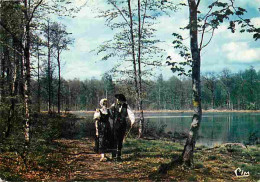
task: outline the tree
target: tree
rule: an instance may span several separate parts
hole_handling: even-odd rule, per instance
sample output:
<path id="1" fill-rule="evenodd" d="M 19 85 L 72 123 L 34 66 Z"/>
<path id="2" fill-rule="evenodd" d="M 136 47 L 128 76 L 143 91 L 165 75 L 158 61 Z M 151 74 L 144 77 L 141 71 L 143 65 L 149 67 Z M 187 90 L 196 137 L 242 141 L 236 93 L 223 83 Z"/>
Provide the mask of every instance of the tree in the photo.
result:
<path id="1" fill-rule="evenodd" d="M 52 102 L 52 96 L 53 92 L 52 85 L 52 72 L 53 72 L 51 59 L 51 55 L 53 48 L 53 43 L 51 39 L 51 35 L 52 31 L 51 27 L 52 23 L 49 18 L 43 28 L 44 35 L 47 40 L 46 39 L 45 45 L 47 49 L 47 72 L 48 90 L 48 111 L 49 115 L 52 111 L 51 112 Z"/>
<path id="2" fill-rule="evenodd" d="M 232 20 L 228 28 L 234 33 L 236 24 L 241 26 L 240 32 L 245 32 L 245 31 L 253 33 L 253 37 L 256 41 L 260 36 L 260 29 L 255 27 L 251 24 L 249 19 L 244 19 L 240 16 L 246 12 L 246 10 L 240 7 L 235 7 L 233 0 L 230 0 L 228 3 L 219 1 L 215 1 L 208 6 L 208 12 L 204 13 L 201 13 L 202 17 L 198 16 L 198 13 L 200 13 L 199 8 L 200 0 L 188 0 L 189 16 L 189 24 L 184 29 L 189 29 L 190 39 L 190 51 L 183 43 L 183 39 L 181 35 L 174 33 L 173 35 L 178 39 L 173 42 L 175 44 L 175 48 L 180 49 L 180 55 L 186 60 L 178 65 L 176 62 L 172 62 L 168 61 L 168 64 L 172 66 L 172 71 L 180 71 L 179 75 L 184 74 L 188 75 L 191 71 L 192 82 L 193 98 L 193 104 L 194 112 L 193 116 L 190 130 L 182 155 L 182 159 L 183 163 L 189 166 L 192 164 L 193 154 L 199 129 L 202 116 L 201 97 L 201 91 L 200 68 L 201 58 L 200 56 L 201 50 L 207 46 L 211 41 L 215 31 L 224 20 L 228 20 L 230 16 L 235 15 L 239 18 L 238 19 Z M 206 43 L 204 37 L 206 32 L 211 32 L 211 36 Z M 191 69 L 187 74 L 183 66 L 190 65 Z M 201 32 L 200 43 L 198 38 L 199 32 Z M 230 105 L 230 98 L 229 100 L 229 107 Z M 183 5 L 186 6 L 185 2 Z M 169 57 L 170 61 L 172 59 Z"/>
<path id="3" fill-rule="evenodd" d="M 42 41 L 38 36 L 34 36 L 33 39 L 33 44 L 34 42 L 33 48 L 35 52 L 35 56 L 37 57 L 37 110 L 39 114 L 41 110 L 41 87 L 42 89 L 40 80 L 41 66 L 41 62 L 40 58 L 43 54 L 41 52 L 41 47 L 43 46 L 43 42 Z"/>
<path id="4" fill-rule="evenodd" d="M 13 50 L 18 53 L 20 58 L 17 59 L 16 66 L 17 70 L 19 66 L 19 70 L 13 75 L 16 79 L 18 72 L 19 74 L 19 81 L 15 80 L 15 85 L 19 84 L 20 89 L 19 90 L 23 98 L 24 110 L 23 125 L 24 133 L 25 149 L 27 149 L 29 144 L 30 138 L 30 131 L 31 109 L 31 88 L 32 54 L 32 37 L 36 31 L 38 25 L 42 16 L 52 12 L 59 13 L 66 15 L 61 9 L 64 8 L 68 1 L 64 2 L 41 0 L 22 0 L 20 1 L 1 1 L 0 5 L 8 4 L 12 6 L 5 17 L 5 21 L 2 17 L 2 7 L 1 7 L 0 29 L 4 31 L 6 35 L 10 36 L 15 45 Z M 66 13 L 71 13 L 71 11 L 66 10 Z M 10 45 L 4 45 L 4 47 L 8 47 Z M 19 65 L 18 64 L 18 59 L 19 61 Z"/>
<path id="5" fill-rule="evenodd" d="M 29 135 L 30 127 L 29 123 L 30 119 L 30 85 L 31 69 L 30 65 L 31 63 L 30 56 L 31 38 L 31 34 L 32 20 L 34 19 L 35 13 L 35 12 L 41 4 L 42 4 L 43 0 L 35 1 L 28 0 L 24 0 L 19 3 L 18 4 L 19 13 L 22 13 L 23 24 L 24 30 L 23 34 L 25 35 L 21 36 L 25 39 L 21 40 L 21 38 L 17 36 L 16 32 L 12 30 L 8 23 L 9 22 L 3 22 L 1 19 L 0 23 L 1 27 L 12 36 L 13 39 L 18 43 L 21 48 L 23 52 L 24 66 L 25 71 L 24 76 L 24 81 L 23 85 L 24 97 L 25 118 L 24 123 L 24 132 L 26 145 L 28 145 L 29 141 Z"/>
<path id="6" fill-rule="evenodd" d="M 104 97 L 108 99 L 108 100 L 112 100 L 114 98 L 113 95 L 115 95 L 115 86 L 113 82 L 112 76 L 107 73 L 105 73 L 102 78 L 102 82 L 104 83 L 104 89 L 105 93 Z"/>
<path id="7" fill-rule="evenodd" d="M 154 32 L 156 31 L 153 27 L 155 20 L 161 13 L 153 13 L 156 11 L 161 10 L 161 12 L 167 9 L 172 11 L 176 8 L 169 2 L 162 6 L 161 2 L 153 0 L 138 1 L 135 4 L 132 0 L 124 1 L 107 0 L 108 4 L 112 6 L 108 11 L 102 11 L 100 17 L 105 17 L 108 23 L 107 25 L 114 30 L 118 30 L 115 35 L 113 40 L 105 42 L 99 49 L 97 53 L 105 52 L 106 54 L 103 58 L 104 61 L 112 57 L 117 57 L 124 60 L 124 63 L 121 62 L 114 67 L 110 72 L 119 73 L 121 79 L 123 74 L 133 79 L 133 83 L 135 87 L 135 95 L 137 108 L 140 112 L 139 129 L 139 137 L 142 137 L 144 122 L 142 100 L 143 100 L 142 85 L 142 80 L 146 74 L 150 72 L 148 69 L 142 70 L 146 65 L 147 68 L 161 65 L 160 58 L 162 50 L 155 44 L 161 41 L 154 39 Z M 157 59 L 151 58 L 157 54 Z M 130 67 L 129 62 L 133 65 Z"/>
<path id="8" fill-rule="evenodd" d="M 231 71 L 227 69 L 224 69 L 222 72 L 220 80 L 223 85 L 226 92 L 226 99 L 227 109 L 233 109 L 231 101 L 231 94 L 233 87 L 234 83 L 232 78 Z"/>
<path id="9" fill-rule="evenodd" d="M 200 54 L 200 50 L 198 46 L 198 29 L 197 10 L 200 1 L 196 2 L 195 0 L 190 0 L 188 1 L 189 5 L 189 9 L 190 17 L 189 21 L 190 29 L 190 43 L 192 62 L 192 77 L 193 99 L 193 105 L 195 113 L 193 115 L 192 122 L 190 130 L 182 155 L 183 162 L 188 165 L 191 165 L 192 160 L 193 156 L 193 152 L 195 147 L 196 140 L 198 133 L 198 131 L 202 116 L 201 99 L 200 73 L 200 63 L 201 59 Z"/>
<path id="10" fill-rule="evenodd" d="M 72 44 L 72 39 L 68 37 L 69 35 L 70 34 L 66 31 L 66 27 L 63 25 L 57 23 L 53 23 L 51 26 L 52 33 L 51 33 L 50 37 L 53 44 L 53 47 L 54 49 L 55 47 L 57 56 L 56 57 L 58 65 L 58 91 L 57 95 L 58 99 L 58 112 L 60 115 L 61 103 L 61 63 L 60 65 L 61 59 L 60 61 L 61 54 L 63 50 L 67 50 L 69 44 Z"/>
<path id="11" fill-rule="evenodd" d="M 211 73 L 206 73 L 204 77 L 203 77 L 205 80 L 205 85 L 207 89 L 211 92 L 211 108 L 214 109 L 215 107 L 215 97 L 216 81 L 217 83 L 216 77 L 214 72 L 209 72 Z"/>
<path id="12" fill-rule="evenodd" d="M 5 125 L 3 129 L 4 138 L 8 138 L 13 127 L 13 122 L 15 115 L 15 107 L 18 101 L 18 89 L 20 82 L 20 62 L 22 53 L 19 48 L 19 44 L 7 30 L 11 29 L 13 30 L 13 34 L 20 38 L 22 37 L 22 31 L 20 30 L 21 22 L 21 12 L 19 8 L 13 8 L 18 6 L 18 2 L 7 2 L 9 1 L 2 2 L 1 0 L 0 5 L 0 56 L 1 62 L 0 73 L 0 85 L 1 83 L 0 94 L 1 115 L 1 119 L 5 120 Z M 5 24 L 5 29 L 1 25 Z M 5 108 L 6 112 L 2 109 Z"/>

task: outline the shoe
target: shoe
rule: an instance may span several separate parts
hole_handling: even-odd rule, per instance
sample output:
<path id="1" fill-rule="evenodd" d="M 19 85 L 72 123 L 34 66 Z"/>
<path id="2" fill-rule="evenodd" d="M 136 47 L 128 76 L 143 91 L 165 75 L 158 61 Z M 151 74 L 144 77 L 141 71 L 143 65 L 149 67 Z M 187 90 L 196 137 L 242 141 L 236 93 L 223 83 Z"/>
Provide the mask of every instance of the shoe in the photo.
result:
<path id="1" fill-rule="evenodd" d="M 100 162 L 104 162 L 107 161 L 107 158 L 104 157 L 100 159 Z"/>
<path id="2" fill-rule="evenodd" d="M 121 162 L 122 160 L 122 158 L 120 157 L 116 157 L 118 158 L 115 158 L 117 162 Z"/>

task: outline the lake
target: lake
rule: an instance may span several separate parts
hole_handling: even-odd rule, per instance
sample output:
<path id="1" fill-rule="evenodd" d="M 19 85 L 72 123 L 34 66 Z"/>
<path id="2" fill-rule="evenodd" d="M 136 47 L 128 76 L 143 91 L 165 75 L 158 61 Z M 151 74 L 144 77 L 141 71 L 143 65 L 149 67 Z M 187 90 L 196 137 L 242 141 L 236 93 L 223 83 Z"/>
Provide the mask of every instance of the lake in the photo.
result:
<path id="1" fill-rule="evenodd" d="M 260 137 L 260 113 L 225 113 L 212 113 L 204 112 L 203 115 L 201 125 L 200 124 L 199 137 L 197 143 L 211 147 L 215 145 L 230 142 L 244 143 L 248 143 L 250 138 Z M 192 113 L 156 113 L 150 114 L 146 113 L 145 117 L 148 122 L 156 123 L 158 127 L 165 125 L 165 132 L 176 132 L 180 133 L 184 132 L 188 134 L 190 126 L 192 117 Z"/>
<path id="2" fill-rule="evenodd" d="M 260 137 L 260 113 L 234 112 L 229 113 L 225 112 L 216 112 L 214 113 L 204 112 L 199 132 L 199 137 L 196 143 L 210 147 L 219 144 L 231 142 L 242 143 L 248 143 L 253 140 Z M 192 117 L 192 113 L 157 112 L 152 113 L 144 113 L 145 121 L 148 125 L 158 128 L 163 128 L 164 132 L 181 133 L 188 133 L 190 126 Z M 75 114 L 82 117 L 86 117 L 90 119 L 93 117 L 93 114 L 87 114 L 83 112 L 75 112 Z"/>

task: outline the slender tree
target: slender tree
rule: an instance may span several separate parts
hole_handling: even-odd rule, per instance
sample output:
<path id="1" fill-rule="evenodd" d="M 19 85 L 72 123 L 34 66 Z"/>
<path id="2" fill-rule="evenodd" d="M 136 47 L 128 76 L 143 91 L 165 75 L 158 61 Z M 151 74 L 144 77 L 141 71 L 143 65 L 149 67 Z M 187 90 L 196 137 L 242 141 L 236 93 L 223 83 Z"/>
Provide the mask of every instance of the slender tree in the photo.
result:
<path id="1" fill-rule="evenodd" d="M 211 42 L 214 32 L 224 20 L 228 20 L 230 16 L 235 15 L 238 17 L 237 19 L 230 21 L 229 29 L 234 33 L 236 24 L 241 25 L 240 33 L 245 31 L 253 33 L 253 37 L 256 41 L 259 37 L 260 29 L 255 27 L 251 24 L 249 19 L 243 19 L 241 16 L 247 11 L 240 7 L 235 7 L 233 0 L 231 0 L 228 2 L 215 1 L 208 6 L 208 12 L 202 13 L 202 17 L 198 17 L 199 10 L 200 0 L 188 0 L 189 18 L 189 22 L 188 26 L 183 29 L 189 29 L 190 39 L 190 51 L 183 43 L 183 39 L 181 35 L 175 33 L 173 34 L 177 39 L 173 43 L 175 44 L 175 48 L 181 49 L 180 54 L 185 60 L 184 62 L 180 62 L 179 65 L 175 62 L 168 61 L 169 65 L 171 65 L 174 72 L 179 71 L 179 75 L 190 75 L 192 79 L 193 103 L 194 112 L 193 116 L 190 130 L 182 155 L 182 160 L 186 165 L 190 166 L 192 163 L 194 150 L 202 116 L 201 95 L 200 65 L 201 61 L 201 56 L 200 58 L 201 50 L 204 48 Z M 205 44 L 205 36 L 204 38 L 206 32 L 211 32 L 211 36 Z M 184 68 L 185 65 L 190 65 L 191 69 L 187 74 Z M 200 31 L 201 33 L 200 42 L 198 37 Z M 171 56 L 167 58 L 171 60 Z"/>
<path id="2" fill-rule="evenodd" d="M 53 48 L 56 49 L 56 57 L 58 65 L 58 91 L 57 95 L 58 99 L 58 112 L 60 115 L 61 105 L 61 54 L 63 50 L 67 50 L 69 44 L 72 44 L 72 39 L 68 37 L 69 35 L 70 34 L 66 31 L 66 27 L 62 25 L 57 23 L 53 23 L 51 27 L 52 31 L 51 38 L 52 43 L 53 41 Z"/>
<path id="3" fill-rule="evenodd" d="M 106 54 L 103 58 L 104 61 L 112 57 L 118 57 L 125 62 L 121 62 L 114 67 L 111 72 L 120 74 L 120 78 L 129 77 L 133 79 L 133 83 L 135 87 L 136 108 L 140 111 L 139 130 L 139 137 L 142 137 L 144 121 L 143 112 L 143 106 L 142 79 L 144 79 L 145 75 L 149 75 L 152 67 L 161 65 L 160 58 L 159 58 L 164 51 L 155 45 L 160 41 L 155 39 L 154 34 L 156 30 L 153 28 L 156 18 L 161 15 L 152 12 L 160 10 L 163 11 L 170 10 L 174 10 L 175 8 L 171 2 L 166 3 L 163 7 L 161 2 L 153 0 L 123 1 L 108 0 L 107 3 L 113 7 L 106 11 L 102 11 L 100 17 L 104 17 L 108 21 L 107 25 L 113 29 L 119 30 L 114 37 L 114 40 L 105 42 L 99 49 L 97 53 L 106 52 Z M 130 70 L 129 62 L 133 63 Z M 148 69 L 144 70 L 145 65 Z"/>
<path id="4" fill-rule="evenodd" d="M 214 109 L 215 107 L 215 97 L 216 81 L 217 83 L 216 77 L 214 72 L 209 72 L 211 73 L 206 73 L 204 77 L 203 75 L 203 77 L 205 81 L 205 85 L 207 89 L 211 92 L 211 108 Z"/>

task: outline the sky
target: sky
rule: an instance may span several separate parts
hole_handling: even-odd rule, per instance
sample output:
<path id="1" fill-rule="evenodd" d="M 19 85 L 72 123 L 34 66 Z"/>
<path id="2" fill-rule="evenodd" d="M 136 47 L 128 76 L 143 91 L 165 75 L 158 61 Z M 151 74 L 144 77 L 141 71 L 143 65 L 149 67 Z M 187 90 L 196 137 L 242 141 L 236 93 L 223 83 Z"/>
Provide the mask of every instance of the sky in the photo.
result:
<path id="1" fill-rule="evenodd" d="M 104 73 L 110 70 L 116 62 L 112 60 L 110 61 L 100 61 L 102 57 L 91 50 L 94 50 L 105 41 L 112 39 L 115 32 L 105 25 L 105 19 L 97 18 L 98 14 L 97 9 L 105 9 L 109 8 L 105 0 L 75 0 L 75 5 L 80 6 L 84 5 L 81 9 L 79 13 L 77 13 L 75 18 L 64 18 L 59 20 L 67 26 L 68 32 L 72 33 L 72 36 L 75 40 L 73 44 L 68 51 L 62 53 L 62 59 L 63 63 L 62 72 L 62 77 L 66 79 L 72 79 L 76 78 L 82 80 L 94 78 L 100 79 Z M 202 73 L 211 72 L 220 72 L 224 69 L 229 69 L 234 73 L 250 68 L 251 65 L 258 71 L 260 71 L 260 43 L 252 38 L 252 34 L 246 33 L 241 34 L 237 31 L 236 33 L 231 33 L 227 28 L 229 23 L 224 22 L 215 32 L 214 36 L 209 45 L 202 50 L 201 57 L 201 69 Z M 155 27 L 157 30 L 156 37 L 164 42 L 159 44 L 161 48 L 165 49 L 165 54 L 162 60 L 163 66 L 154 70 L 153 74 L 155 79 L 159 74 L 163 74 L 163 78 L 167 79 L 176 74 L 173 74 L 169 66 L 166 65 L 166 57 L 171 56 L 173 60 L 180 61 L 182 60 L 178 53 L 178 51 L 173 48 L 172 42 L 174 38 L 171 33 L 176 32 L 182 34 L 185 39 L 184 43 L 189 47 L 189 32 L 180 29 L 180 27 L 184 27 L 188 22 L 189 12 L 186 6 L 175 12 L 174 11 L 170 17 L 165 15 L 158 18 Z M 260 0 L 236 0 L 237 5 L 247 9 L 248 12 L 246 18 L 250 18 L 252 23 L 259 28 L 260 24 L 260 14 L 258 9 L 260 4 Z M 201 1 L 200 8 L 201 12 L 205 11 L 209 1 Z M 174 0 L 177 2 L 181 2 L 181 0 Z M 205 39 L 209 38 L 207 35 Z"/>

